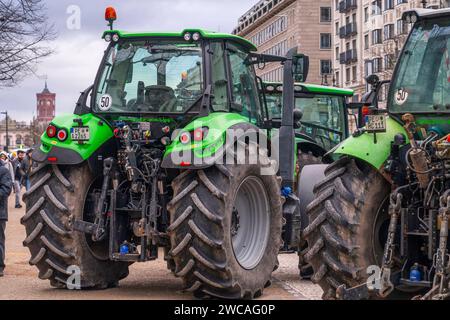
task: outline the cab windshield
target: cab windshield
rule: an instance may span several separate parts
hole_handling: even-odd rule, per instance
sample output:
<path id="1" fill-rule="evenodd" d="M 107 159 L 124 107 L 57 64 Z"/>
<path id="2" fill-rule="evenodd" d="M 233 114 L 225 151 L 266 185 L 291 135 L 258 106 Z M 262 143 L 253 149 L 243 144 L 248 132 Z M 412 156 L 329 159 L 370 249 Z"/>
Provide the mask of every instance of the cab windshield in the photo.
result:
<path id="1" fill-rule="evenodd" d="M 344 104 L 344 98 L 339 96 L 319 95 L 313 95 L 297 94 L 295 98 L 295 108 L 301 110 L 303 114 L 302 121 L 302 128 L 298 131 L 310 137 L 325 148 L 329 149 L 333 147 L 344 139 L 345 125 Z M 279 93 L 275 94 L 266 93 L 266 98 L 269 114 L 271 119 L 281 119 L 282 115 L 282 94 Z"/>
<path id="2" fill-rule="evenodd" d="M 187 44 L 186 42 L 160 41 L 153 43 L 149 41 L 129 41 L 120 43 L 111 46 L 108 53 L 95 90 L 94 111 L 98 112 L 153 113 L 184 113 L 200 99 L 203 93 L 203 69 L 201 44 L 197 43 Z"/>
<path id="3" fill-rule="evenodd" d="M 450 112 L 450 28 L 448 18 L 438 18 L 440 19 L 427 20 L 421 23 L 416 24 L 406 45 L 395 76 L 392 83 L 389 99 L 389 111 L 395 113 L 402 113 L 409 112 L 413 113 L 446 112 Z"/>

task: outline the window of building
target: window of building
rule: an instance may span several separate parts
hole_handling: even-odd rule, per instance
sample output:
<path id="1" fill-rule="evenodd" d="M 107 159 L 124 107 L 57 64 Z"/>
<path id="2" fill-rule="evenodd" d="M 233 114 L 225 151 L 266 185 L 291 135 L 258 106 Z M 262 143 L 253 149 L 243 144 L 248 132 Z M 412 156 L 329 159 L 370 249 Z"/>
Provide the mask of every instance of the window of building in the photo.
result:
<path id="1" fill-rule="evenodd" d="M 364 37 L 364 49 L 367 49 L 365 50 L 369 49 L 369 34 L 365 34 Z"/>
<path id="2" fill-rule="evenodd" d="M 257 46 L 259 46 L 264 43 L 268 41 L 272 38 L 286 30 L 288 25 L 288 20 L 287 16 L 282 16 L 269 25 L 267 27 L 260 31 L 252 37 L 249 39 Z"/>
<path id="3" fill-rule="evenodd" d="M 331 7 L 321 7 L 320 10 L 320 22 L 330 22 L 331 20 Z"/>
<path id="4" fill-rule="evenodd" d="M 339 22 L 336 22 L 335 25 L 336 35 L 339 35 Z"/>
<path id="5" fill-rule="evenodd" d="M 406 22 L 402 19 L 398 19 L 396 23 L 397 27 L 397 35 L 406 34 L 408 30 L 407 31 L 408 26 Z"/>
<path id="6" fill-rule="evenodd" d="M 396 4 L 398 4 L 396 5 L 406 3 L 409 1 L 407 0 L 396 0 Z"/>
<path id="7" fill-rule="evenodd" d="M 350 82 L 351 80 L 351 70 L 350 68 L 346 68 L 346 82 Z"/>
<path id="8" fill-rule="evenodd" d="M 386 70 L 390 70 L 394 68 L 395 64 L 395 55 L 393 54 L 388 54 L 384 56 L 384 65 Z"/>
<path id="9" fill-rule="evenodd" d="M 372 31 L 372 44 L 380 44 L 382 42 L 381 29 L 376 29 Z"/>
<path id="10" fill-rule="evenodd" d="M 335 0 L 335 10 L 339 10 L 339 6 L 340 0 Z"/>
<path id="11" fill-rule="evenodd" d="M 321 71 L 321 75 L 327 75 L 332 73 L 332 64 L 331 60 L 322 60 L 320 61 Z"/>
<path id="12" fill-rule="evenodd" d="M 372 2 L 372 15 L 380 15 L 382 11 L 382 4 L 381 0 L 376 0 Z"/>
<path id="13" fill-rule="evenodd" d="M 338 87 L 340 86 L 340 74 L 341 73 L 337 72 L 335 74 L 335 83 L 334 85 Z"/>
<path id="14" fill-rule="evenodd" d="M 340 50 L 338 49 L 341 49 L 337 46 L 335 49 L 335 56 L 338 61 L 339 59 Z"/>
<path id="15" fill-rule="evenodd" d="M 384 26 L 384 40 L 386 40 L 394 38 L 394 24 L 388 24 Z"/>
<path id="16" fill-rule="evenodd" d="M 372 68 L 373 66 L 373 73 L 378 73 L 382 71 L 382 58 L 377 58 L 373 59 Z"/>
<path id="17" fill-rule="evenodd" d="M 364 22 L 368 22 L 369 18 L 369 9 L 370 8 L 366 7 L 364 9 Z"/>
<path id="18" fill-rule="evenodd" d="M 389 10 L 394 8 L 394 0 L 384 0 L 384 10 Z"/>
<path id="19" fill-rule="evenodd" d="M 357 68 L 358 67 L 354 66 L 352 68 L 352 79 L 353 81 L 357 81 Z"/>
<path id="20" fill-rule="evenodd" d="M 329 33 L 321 33 L 320 36 L 320 49 L 330 49 L 331 47 L 331 34 Z"/>

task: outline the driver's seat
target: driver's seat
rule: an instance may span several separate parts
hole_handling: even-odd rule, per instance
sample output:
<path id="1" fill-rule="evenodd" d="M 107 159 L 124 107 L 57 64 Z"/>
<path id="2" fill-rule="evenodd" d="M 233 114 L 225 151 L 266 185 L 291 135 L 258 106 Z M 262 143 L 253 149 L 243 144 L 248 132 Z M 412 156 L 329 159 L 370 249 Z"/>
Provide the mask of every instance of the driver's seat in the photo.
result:
<path id="1" fill-rule="evenodd" d="M 161 85 L 152 85 L 154 86 L 149 86 L 145 88 L 145 104 L 150 105 L 153 110 L 162 111 L 171 111 L 171 107 L 175 106 L 176 98 L 174 90 L 170 87 Z"/>

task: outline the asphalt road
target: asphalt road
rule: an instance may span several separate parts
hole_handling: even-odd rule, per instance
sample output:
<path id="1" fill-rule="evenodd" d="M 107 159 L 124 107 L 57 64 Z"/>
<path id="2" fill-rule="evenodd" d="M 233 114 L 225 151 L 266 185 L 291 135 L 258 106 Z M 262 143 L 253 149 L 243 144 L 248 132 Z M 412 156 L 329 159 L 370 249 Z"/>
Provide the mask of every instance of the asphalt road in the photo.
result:
<path id="1" fill-rule="evenodd" d="M 0 300 L 33 300 L 37 299 L 52 300 L 129 300 L 140 299 L 179 300 L 194 299 L 189 293 L 183 293 L 181 280 L 176 278 L 170 271 L 166 269 L 166 264 L 162 258 L 156 261 L 131 265 L 129 277 L 121 281 L 118 288 L 99 291 L 72 291 L 52 288 L 47 281 L 40 280 L 37 276 L 37 269 L 28 264 L 29 257 L 29 251 L 21 245 L 25 237 L 25 230 L 19 221 L 25 209 L 13 209 L 13 198 L 11 196 L 9 210 L 10 220 L 7 225 L 6 236 L 6 262 L 5 277 L 0 278 Z M 322 292 L 320 288 L 309 281 L 304 281 L 299 279 L 297 266 L 298 260 L 296 253 L 287 255 L 280 255 L 280 268 L 273 274 L 272 286 L 265 290 L 261 300 L 269 299 L 278 300 L 301 300 L 320 299 Z"/>

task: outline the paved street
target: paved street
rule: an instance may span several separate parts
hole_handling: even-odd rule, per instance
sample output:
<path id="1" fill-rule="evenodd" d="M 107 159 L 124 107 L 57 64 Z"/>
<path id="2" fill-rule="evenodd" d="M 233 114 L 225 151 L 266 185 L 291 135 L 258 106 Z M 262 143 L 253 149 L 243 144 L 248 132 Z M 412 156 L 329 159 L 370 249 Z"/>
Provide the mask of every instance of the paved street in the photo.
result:
<path id="1" fill-rule="evenodd" d="M 160 299 L 164 300 L 183 299 L 192 299 L 192 295 L 181 292 L 182 283 L 169 272 L 163 259 L 143 264 L 134 264 L 130 269 L 130 276 L 121 282 L 118 288 L 99 291 L 86 291 L 80 292 L 55 289 L 51 287 L 47 281 L 38 280 L 37 269 L 28 264 L 29 256 L 28 250 L 22 246 L 22 242 L 25 237 L 25 230 L 19 221 L 25 209 L 14 209 L 12 205 L 14 201 L 11 196 L 9 210 L 10 220 L 7 225 L 7 251 L 5 277 L 0 279 L 0 299 L 4 300 L 25 299 L 48 299 L 69 300 L 86 299 L 90 300 L 103 299 L 115 300 L 146 299 Z M 280 267 L 274 275 L 273 284 L 270 288 L 266 289 L 262 299 L 273 299 L 277 300 L 290 299 L 304 300 L 309 299 L 319 299 L 322 293 L 320 288 L 307 281 L 299 281 L 297 265 L 297 255 L 280 255 Z"/>

